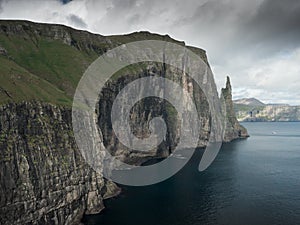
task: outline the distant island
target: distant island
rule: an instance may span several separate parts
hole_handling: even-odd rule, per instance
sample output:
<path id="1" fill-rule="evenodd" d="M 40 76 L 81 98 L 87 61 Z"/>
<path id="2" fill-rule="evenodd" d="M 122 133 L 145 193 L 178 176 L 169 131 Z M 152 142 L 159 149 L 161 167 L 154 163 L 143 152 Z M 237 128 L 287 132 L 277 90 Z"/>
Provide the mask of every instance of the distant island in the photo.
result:
<path id="1" fill-rule="evenodd" d="M 254 98 L 244 98 L 242 99 L 234 100 L 234 108 L 238 121 L 243 122 L 277 122 L 275 121 L 282 122 L 291 122 L 300 121 L 300 106 L 291 106 L 287 104 L 266 104 L 259 100 Z"/>

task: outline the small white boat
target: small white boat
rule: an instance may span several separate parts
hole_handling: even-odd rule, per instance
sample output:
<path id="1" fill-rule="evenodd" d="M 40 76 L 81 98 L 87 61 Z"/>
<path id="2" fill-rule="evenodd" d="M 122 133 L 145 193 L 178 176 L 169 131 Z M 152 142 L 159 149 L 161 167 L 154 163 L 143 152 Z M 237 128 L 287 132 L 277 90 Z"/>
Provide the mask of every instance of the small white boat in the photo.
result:
<path id="1" fill-rule="evenodd" d="M 172 154 L 171 156 L 178 159 L 186 159 L 186 157 L 185 157 L 180 154 Z"/>

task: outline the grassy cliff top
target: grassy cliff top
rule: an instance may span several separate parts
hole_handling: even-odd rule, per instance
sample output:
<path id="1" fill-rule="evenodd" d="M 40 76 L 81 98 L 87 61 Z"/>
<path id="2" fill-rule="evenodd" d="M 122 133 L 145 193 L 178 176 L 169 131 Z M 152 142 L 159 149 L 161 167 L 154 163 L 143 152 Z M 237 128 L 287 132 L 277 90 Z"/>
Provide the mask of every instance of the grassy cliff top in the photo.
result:
<path id="1" fill-rule="evenodd" d="M 0 104 L 11 102 L 17 102 L 31 100 L 38 100 L 61 105 L 71 105 L 74 92 L 79 81 L 84 72 L 91 63 L 99 56 L 108 50 L 125 43 L 142 40 L 162 40 L 176 43 L 185 46 L 184 42 L 180 42 L 173 39 L 166 35 L 153 34 L 149 32 L 135 32 L 130 34 L 122 35 L 104 36 L 74 29 L 63 25 L 35 23 L 26 21 L 0 20 Z M 193 51 L 198 54 L 207 62 L 205 51 L 198 48 L 188 47 Z"/>

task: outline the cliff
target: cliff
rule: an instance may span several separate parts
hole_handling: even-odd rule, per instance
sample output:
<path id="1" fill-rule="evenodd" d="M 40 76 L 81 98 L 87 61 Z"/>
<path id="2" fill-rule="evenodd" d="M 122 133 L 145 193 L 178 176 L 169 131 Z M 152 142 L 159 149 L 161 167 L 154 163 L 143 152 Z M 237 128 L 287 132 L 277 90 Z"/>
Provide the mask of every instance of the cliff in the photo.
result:
<path id="1" fill-rule="evenodd" d="M 206 146 L 209 138 L 210 126 L 210 113 L 208 104 L 205 95 L 198 85 L 186 74 L 179 70 L 164 64 L 152 63 L 148 64 L 144 63 L 144 67 L 140 67 L 139 71 L 132 73 L 125 70 L 123 76 L 117 78 L 110 81 L 102 91 L 99 106 L 99 124 L 102 132 L 104 145 L 115 155 L 119 157 L 125 162 L 133 164 L 140 164 L 152 158 L 163 158 L 168 156 L 174 149 L 177 145 L 180 138 L 180 121 L 174 107 L 167 101 L 157 98 L 146 98 L 137 103 L 131 110 L 131 126 L 135 135 L 142 138 L 147 137 L 150 133 L 148 126 L 150 121 L 155 117 L 162 117 L 167 126 L 167 133 L 162 143 L 150 153 L 144 153 L 132 151 L 120 143 L 113 131 L 110 116 L 112 105 L 119 91 L 136 79 L 149 76 L 153 74 L 158 74 L 179 84 L 186 90 L 188 94 L 192 96 L 197 109 L 201 127 L 198 146 L 202 147 Z M 213 85 L 213 92 L 208 94 L 217 96 L 217 90 L 214 81 L 210 81 Z M 143 87 L 135 87 L 140 91 L 139 96 L 143 91 Z M 125 99 L 124 104 L 126 105 Z"/>
<path id="2" fill-rule="evenodd" d="M 38 24 L 25 21 L 0 21 L 0 30 L 0 157 L 0 224 L 76 224 L 84 214 L 99 213 L 104 207 L 103 200 L 116 194 L 120 191 L 115 184 L 104 179 L 101 174 L 96 174 L 83 160 L 77 148 L 73 135 L 71 121 L 71 101 L 78 82 L 86 68 L 101 54 L 112 48 L 128 42 L 149 39 L 170 41 L 182 45 L 186 44 L 172 39 L 168 35 L 163 36 L 146 32 L 139 32 L 121 36 L 103 36 L 76 30 L 60 25 Z M 201 129 L 198 146 L 203 147 L 207 144 L 210 131 L 210 114 L 207 100 L 203 92 L 188 75 L 179 70 L 163 64 L 153 63 L 143 63 L 130 66 L 117 73 L 106 85 L 101 94 L 98 112 L 98 122 L 102 132 L 103 143 L 114 155 L 131 164 L 140 164 L 152 158 L 165 158 L 172 152 L 180 137 L 177 111 L 166 101 L 156 98 L 148 98 L 141 101 L 132 108 L 131 115 L 131 125 L 136 136 L 143 137 L 149 135 L 148 124 L 153 117 L 160 116 L 167 122 L 167 134 L 165 140 L 155 149 L 149 153 L 143 153 L 130 150 L 123 146 L 114 135 L 110 119 L 110 113 L 113 101 L 121 89 L 135 79 L 153 74 L 171 79 L 181 85 L 192 97 L 195 102 L 201 123 Z M 233 113 L 233 108 L 230 82 L 222 91 L 225 101 L 228 118 L 225 142 L 247 136 L 246 130 L 239 125 Z M 207 58 L 204 50 L 191 47 L 187 47 L 197 54 L 207 63 Z M 213 79 L 207 81 L 212 88 L 210 95 L 219 96 Z"/>

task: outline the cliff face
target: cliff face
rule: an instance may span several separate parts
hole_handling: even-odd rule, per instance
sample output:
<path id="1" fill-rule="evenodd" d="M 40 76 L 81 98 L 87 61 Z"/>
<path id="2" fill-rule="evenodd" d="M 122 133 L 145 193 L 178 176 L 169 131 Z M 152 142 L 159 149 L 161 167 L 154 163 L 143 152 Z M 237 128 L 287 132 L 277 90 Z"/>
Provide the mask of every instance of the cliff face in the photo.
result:
<path id="1" fill-rule="evenodd" d="M 203 147 L 207 145 L 210 129 L 210 116 L 209 107 L 205 95 L 198 85 L 186 74 L 179 70 L 166 65 L 158 64 L 145 65 L 135 73 L 124 73 L 125 75 L 116 79 L 112 79 L 106 86 L 102 92 L 99 105 L 99 123 L 102 132 L 104 144 L 112 153 L 128 163 L 135 164 L 140 164 L 152 158 L 162 158 L 166 157 L 174 150 L 178 143 L 180 138 L 180 123 L 176 109 L 168 102 L 162 99 L 156 98 L 146 98 L 137 103 L 131 110 L 131 127 L 135 135 L 141 138 L 147 137 L 150 133 L 149 128 L 149 122 L 155 117 L 162 117 L 166 123 L 167 127 L 167 134 L 163 141 L 157 148 L 150 152 L 142 152 L 132 151 L 120 143 L 113 131 L 110 119 L 110 115 L 113 102 L 120 90 L 136 79 L 153 75 L 167 78 L 181 85 L 193 99 L 197 109 L 201 127 L 198 146 Z M 213 87 L 211 95 L 217 96 L 217 92 L 214 81 L 210 81 Z M 136 87 L 135 89 L 143 93 L 143 87 Z M 177 100 L 182 102 L 182 99 Z"/>
<path id="2" fill-rule="evenodd" d="M 106 37 L 72 29 L 64 26 L 56 25 L 36 24 L 24 21 L 5 21 L 0 23 L 0 98 L 0 174 L 0 224 L 77 224 L 84 213 L 98 213 L 104 208 L 103 199 L 113 196 L 120 191 L 115 184 L 104 179 L 101 174 L 97 174 L 86 164 L 77 148 L 72 132 L 70 103 L 75 89 L 79 80 L 87 66 L 100 54 L 118 45 L 132 41 L 150 39 L 171 41 L 183 45 L 167 36 L 163 36 L 142 32 L 121 36 Z M 179 140 L 179 124 L 176 110 L 166 101 L 156 98 L 148 98 L 141 101 L 132 108 L 131 115 L 131 125 L 136 136 L 144 137 L 149 134 L 148 126 L 149 122 L 153 117 L 162 116 L 167 125 L 167 134 L 163 143 L 151 152 L 146 154 L 139 152 L 130 151 L 119 142 L 112 131 L 110 119 L 110 113 L 113 102 L 120 90 L 132 81 L 138 78 L 153 75 L 165 77 L 181 85 L 192 97 L 196 105 L 201 125 L 201 129 L 198 146 L 203 148 L 207 143 L 210 132 L 210 114 L 208 105 L 205 95 L 190 77 L 183 72 L 184 64 L 182 70 L 175 69 L 163 64 L 150 63 L 131 67 L 126 69 L 108 82 L 101 94 L 98 119 L 103 138 L 103 144 L 114 154 L 126 162 L 133 164 L 140 164 L 149 159 L 167 157 L 175 147 Z M 228 121 L 225 142 L 247 136 L 246 130 L 239 125 L 234 114 L 229 80 L 226 87 L 222 91 L 225 101 Z M 204 50 L 188 47 L 197 54 L 206 62 L 208 62 Z M 213 79 L 207 81 L 212 88 L 210 95 L 219 96 Z M 31 101 L 36 98 L 40 101 Z"/>
<path id="3" fill-rule="evenodd" d="M 72 132 L 71 121 L 71 110 L 49 104 L 42 104 L 37 102 L 29 103 L 11 104 L 0 107 L 0 205 L 0 224 L 78 224 L 84 214 L 98 213 L 104 208 L 103 199 L 113 196 L 120 191 L 112 182 L 104 180 L 101 175 L 94 172 L 84 161 L 79 151 L 76 146 Z"/>
<path id="4" fill-rule="evenodd" d="M 226 142 L 228 142 L 235 139 L 249 137 L 249 136 L 246 129 L 241 125 L 239 123 L 237 119 L 235 114 L 234 107 L 232 99 L 232 89 L 229 76 L 227 78 L 226 87 L 221 89 L 221 101 L 225 101 L 224 105 L 223 103 L 224 110 L 223 110 L 226 114 L 226 128 L 224 140 Z"/>

